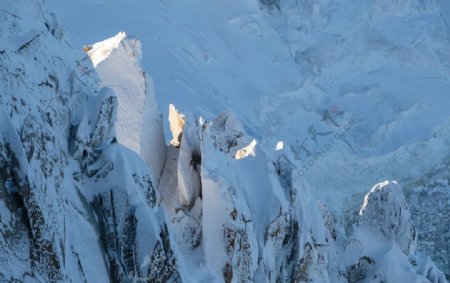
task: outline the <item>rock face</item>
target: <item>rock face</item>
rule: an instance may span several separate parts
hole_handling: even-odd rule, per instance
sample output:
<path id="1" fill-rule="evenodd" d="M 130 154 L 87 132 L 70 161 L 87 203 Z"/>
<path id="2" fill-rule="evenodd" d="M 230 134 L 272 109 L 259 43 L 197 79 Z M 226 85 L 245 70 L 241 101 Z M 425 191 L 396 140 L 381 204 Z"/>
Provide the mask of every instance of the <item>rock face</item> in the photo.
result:
<path id="1" fill-rule="evenodd" d="M 358 226 L 387 240 L 393 240 L 405 254 L 409 255 L 415 251 L 417 243 L 417 235 L 416 228 L 412 221 L 410 212 L 404 196 L 397 182 L 387 182 L 376 184 L 366 196 L 362 207 L 359 213 L 359 219 Z"/>
<path id="2" fill-rule="evenodd" d="M 349 282 L 362 282 L 370 279 L 385 282 L 395 282 L 403 280 L 410 282 L 447 282 L 443 274 L 428 257 L 416 251 L 417 231 L 411 219 L 411 215 L 400 187 L 396 182 L 387 181 L 374 186 L 365 198 L 359 214 L 359 218 L 352 238 L 347 245 L 344 258 L 347 264 L 347 275 Z M 389 264 L 396 261 L 397 265 Z"/>
<path id="3" fill-rule="evenodd" d="M 224 112 L 209 122 L 193 115 L 182 115 L 172 105 L 170 117 L 174 139 L 171 146 L 165 148 L 158 108 L 146 84 L 149 80 L 138 67 L 139 42 L 128 39 L 122 33 L 93 47 L 88 51 L 100 77 L 85 54 L 73 50 L 66 44 L 53 16 L 46 14 L 42 2 L 37 0 L 21 0 L 3 4 L 0 12 L 0 281 L 11 282 L 334 282 L 384 281 L 389 282 L 446 282 L 442 274 L 428 257 L 415 251 L 417 233 L 404 198 L 396 183 L 387 182 L 375 186 L 366 197 L 353 233 L 343 248 L 344 236 L 335 231 L 331 213 L 314 198 L 309 190 L 294 174 L 293 154 L 290 150 L 265 152 L 232 112 Z M 159 183 L 163 160 L 165 164 Z M 277 1 L 267 1 L 276 7 Z"/>
<path id="4" fill-rule="evenodd" d="M 148 169 L 140 158 L 121 145 L 113 144 L 103 150 L 102 155 L 97 161 L 88 168 L 89 179 L 86 180 L 86 187 L 92 192 L 96 192 L 91 197 L 91 204 L 98 219 L 99 235 L 109 262 L 111 280 L 115 282 L 125 282 L 145 278 L 152 282 L 165 282 L 178 277 L 175 260 L 172 254 L 169 237 L 163 214 L 158 205 L 158 195 L 152 181 L 152 177 L 148 174 Z M 102 187 L 98 189 L 99 181 Z"/>
<path id="5" fill-rule="evenodd" d="M 417 249 L 423 253 L 431 250 L 436 251 L 433 255 L 429 254 L 446 275 L 448 279 L 450 274 L 450 262 L 447 256 L 450 254 L 450 246 L 448 243 L 450 239 L 450 230 L 448 229 L 450 221 L 450 217 L 447 213 L 450 209 L 450 188 L 448 183 L 436 183 L 429 186 L 415 189 L 410 196 L 408 200 L 415 205 L 410 206 L 413 219 L 419 232 L 418 245 Z M 437 212 L 444 216 L 442 219 L 435 216 Z M 430 209 L 432 206 L 434 209 Z"/>
<path id="6" fill-rule="evenodd" d="M 176 265 L 172 256 L 169 237 L 158 202 L 157 194 L 154 185 L 155 179 L 147 165 L 132 152 L 115 143 L 114 125 L 117 113 L 118 98 L 111 88 L 100 88 L 94 71 L 88 58 L 73 50 L 63 41 L 61 29 L 57 26 L 53 16 L 45 13 L 41 1 L 17 1 L 13 3 L 3 3 L 0 12 L 0 187 L 0 221 L 3 229 L 0 235 L 0 281 L 13 282 L 104 282 L 111 281 L 128 282 L 142 277 L 161 282 L 177 277 Z M 155 143 L 164 138 L 156 135 Z M 147 257 L 150 263 L 142 265 Z"/>

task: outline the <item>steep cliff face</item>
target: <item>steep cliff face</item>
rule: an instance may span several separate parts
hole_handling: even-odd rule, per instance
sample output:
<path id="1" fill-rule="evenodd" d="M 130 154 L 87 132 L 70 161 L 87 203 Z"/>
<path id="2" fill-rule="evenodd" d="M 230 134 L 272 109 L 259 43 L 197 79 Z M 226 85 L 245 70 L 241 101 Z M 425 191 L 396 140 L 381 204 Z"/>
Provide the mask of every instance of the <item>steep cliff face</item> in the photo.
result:
<path id="1" fill-rule="evenodd" d="M 89 282 L 130 281 L 137 276 L 147 277 L 161 281 L 178 276 L 170 249 L 169 238 L 157 200 L 157 193 L 154 186 L 155 180 L 148 167 L 132 152 L 117 144 L 113 144 L 115 138 L 114 125 L 116 117 L 118 100 L 113 90 L 99 87 L 97 77 L 87 56 L 72 49 L 64 40 L 63 34 L 52 15 L 45 13 L 42 1 L 2 1 L 0 12 L 0 114 L 0 166 L 1 170 L 0 195 L 1 218 L 0 255 L 1 260 L 0 277 L 2 281 L 41 282 L 58 281 Z M 151 263 L 142 267 L 142 260 L 147 256 Z"/>
<path id="2" fill-rule="evenodd" d="M 161 115 L 155 99 L 153 83 L 151 79 L 140 66 L 141 54 L 141 44 L 138 38 L 128 38 L 125 32 L 120 32 L 116 36 L 88 47 L 88 55 L 94 66 L 100 80 L 99 84 L 113 89 L 118 99 L 117 118 L 115 125 L 115 131 L 118 142 L 139 154 L 146 162 L 149 167 L 157 185 L 164 165 L 165 157 L 165 147 Z"/>
<path id="3" fill-rule="evenodd" d="M 77 226 L 85 228 L 88 241 L 97 238 L 87 219 L 75 217 L 80 213 L 76 209 L 82 203 L 74 183 L 70 181 L 74 172 L 68 152 L 71 123 L 71 94 L 78 91 L 80 96 L 94 93 L 87 87 L 76 83 L 81 75 L 72 58 L 68 60 L 66 45 L 61 42 L 61 34 L 50 15 L 44 15 L 42 3 L 38 1 L 18 1 L 1 6 L 1 83 L 2 182 L 2 223 L 6 226 L 2 235 L 2 250 L 3 266 L 8 267 L 1 271 L 3 280 L 13 280 L 26 281 L 33 277 L 42 280 L 63 280 L 66 274 L 79 269 L 83 260 L 78 258 L 79 250 L 88 243 L 75 241 L 73 232 Z M 84 259 L 104 262 L 99 247 L 96 243 L 93 248 L 99 252 L 89 255 Z M 106 268 L 99 265 L 98 278 L 106 279 Z M 79 62 L 80 66 L 89 62 Z M 86 80 L 87 85 L 93 80 Z M 74 224 L 68 219 L 74 219 Z"/>

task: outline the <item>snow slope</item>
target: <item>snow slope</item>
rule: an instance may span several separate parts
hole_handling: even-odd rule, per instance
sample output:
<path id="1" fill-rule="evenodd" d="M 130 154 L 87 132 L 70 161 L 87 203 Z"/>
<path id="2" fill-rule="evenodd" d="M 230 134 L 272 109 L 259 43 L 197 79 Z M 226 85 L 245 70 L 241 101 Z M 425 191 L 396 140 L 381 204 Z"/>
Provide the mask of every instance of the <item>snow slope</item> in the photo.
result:
<path id="1" fill-rule="evenodd" d="M 116 94 L 118 99 L 117 120 L 115 126 L 117 141 L 138 153 L 144 158 L 152 171 L 152 175 L 157 177 L 156 182 L 158 181 L 163 168 L 165 157 L 165 148 L 161 116 L 155 98 L 153 91 L 153 83 L 139 66 L 141 49 L 139 39 L 128 39 L 125 33 L 121 32 L 110 39 L 94 44 L 88 52 L 89 56 L 99 77 L 101 86 L 106 86 L 112 88 Z"/>

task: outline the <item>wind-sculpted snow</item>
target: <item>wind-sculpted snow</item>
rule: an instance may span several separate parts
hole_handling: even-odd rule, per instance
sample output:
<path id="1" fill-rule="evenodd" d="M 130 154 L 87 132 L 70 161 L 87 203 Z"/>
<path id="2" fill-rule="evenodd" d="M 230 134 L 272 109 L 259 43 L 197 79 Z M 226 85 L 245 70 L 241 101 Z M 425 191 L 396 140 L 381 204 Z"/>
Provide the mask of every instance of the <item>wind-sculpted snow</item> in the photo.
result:
<path id="1" fill-rule="evenodd" d="M 116 94 L 118 100 L 117 121 L 115 125 L 116 134 L 118 142 L 138 153 L 144 158 L 151 169 L 153 175 L 157 177 L 156 182 L 158 182 L 164 163 L 165 151 L 164 138 L 162 128 L 162 120 L 155 99 L 153 87 L 153 83 L 148 75 L 143 71 L 139 65 L 141 54 L 140 40 L 133 38 L 128 38 L 124 31 L 115 36 L 102 42 L 94 44 L 88 52 L 90 58 L 100 79 L 100 85 L 112 88 Z"/>

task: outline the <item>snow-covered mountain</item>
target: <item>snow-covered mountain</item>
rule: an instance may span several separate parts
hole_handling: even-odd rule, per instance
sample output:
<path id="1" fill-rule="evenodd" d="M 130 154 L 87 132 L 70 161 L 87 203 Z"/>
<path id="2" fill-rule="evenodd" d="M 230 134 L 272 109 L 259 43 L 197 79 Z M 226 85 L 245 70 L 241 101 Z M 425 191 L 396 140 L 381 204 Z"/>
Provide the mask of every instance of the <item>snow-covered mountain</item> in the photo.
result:
<path id="1" fill-rule="evenodd" d="M 445 282 L 449 273 L 450 122 L 449 117 L 450 4 L 443 1 L 266 1 L 184 1 L 104 0 L 98 1 L 0 0 L 0 282 Z"/>
<path id="2" fill-rule="evenodd" d="M 142 159 L 134 152 L 117 142 L 115 131 L 118 101 L 116 93 L 110 88 L 102 87 L 87 55 L 76 51 L 64 41 L 63 33 L 52 14 L 45 12 L 42 1 L 2 1 L 0 11 L 0 70 L 1 74 L 0 143 L 1 185 L 0 212 L 1 229 L 0 242 L 0 282 L 125 282 L 137 276 L 160 282 L 179 277 L 169 240 L 169 236 L 155 186 L 157 178 Z M 159 152 L 162 130 L 149 142 L 154 152 Z M 149 258 L 149 264 L 143 265 L 145 258 Z M 133 64 L 132 57 L 128 61 Z"/>

